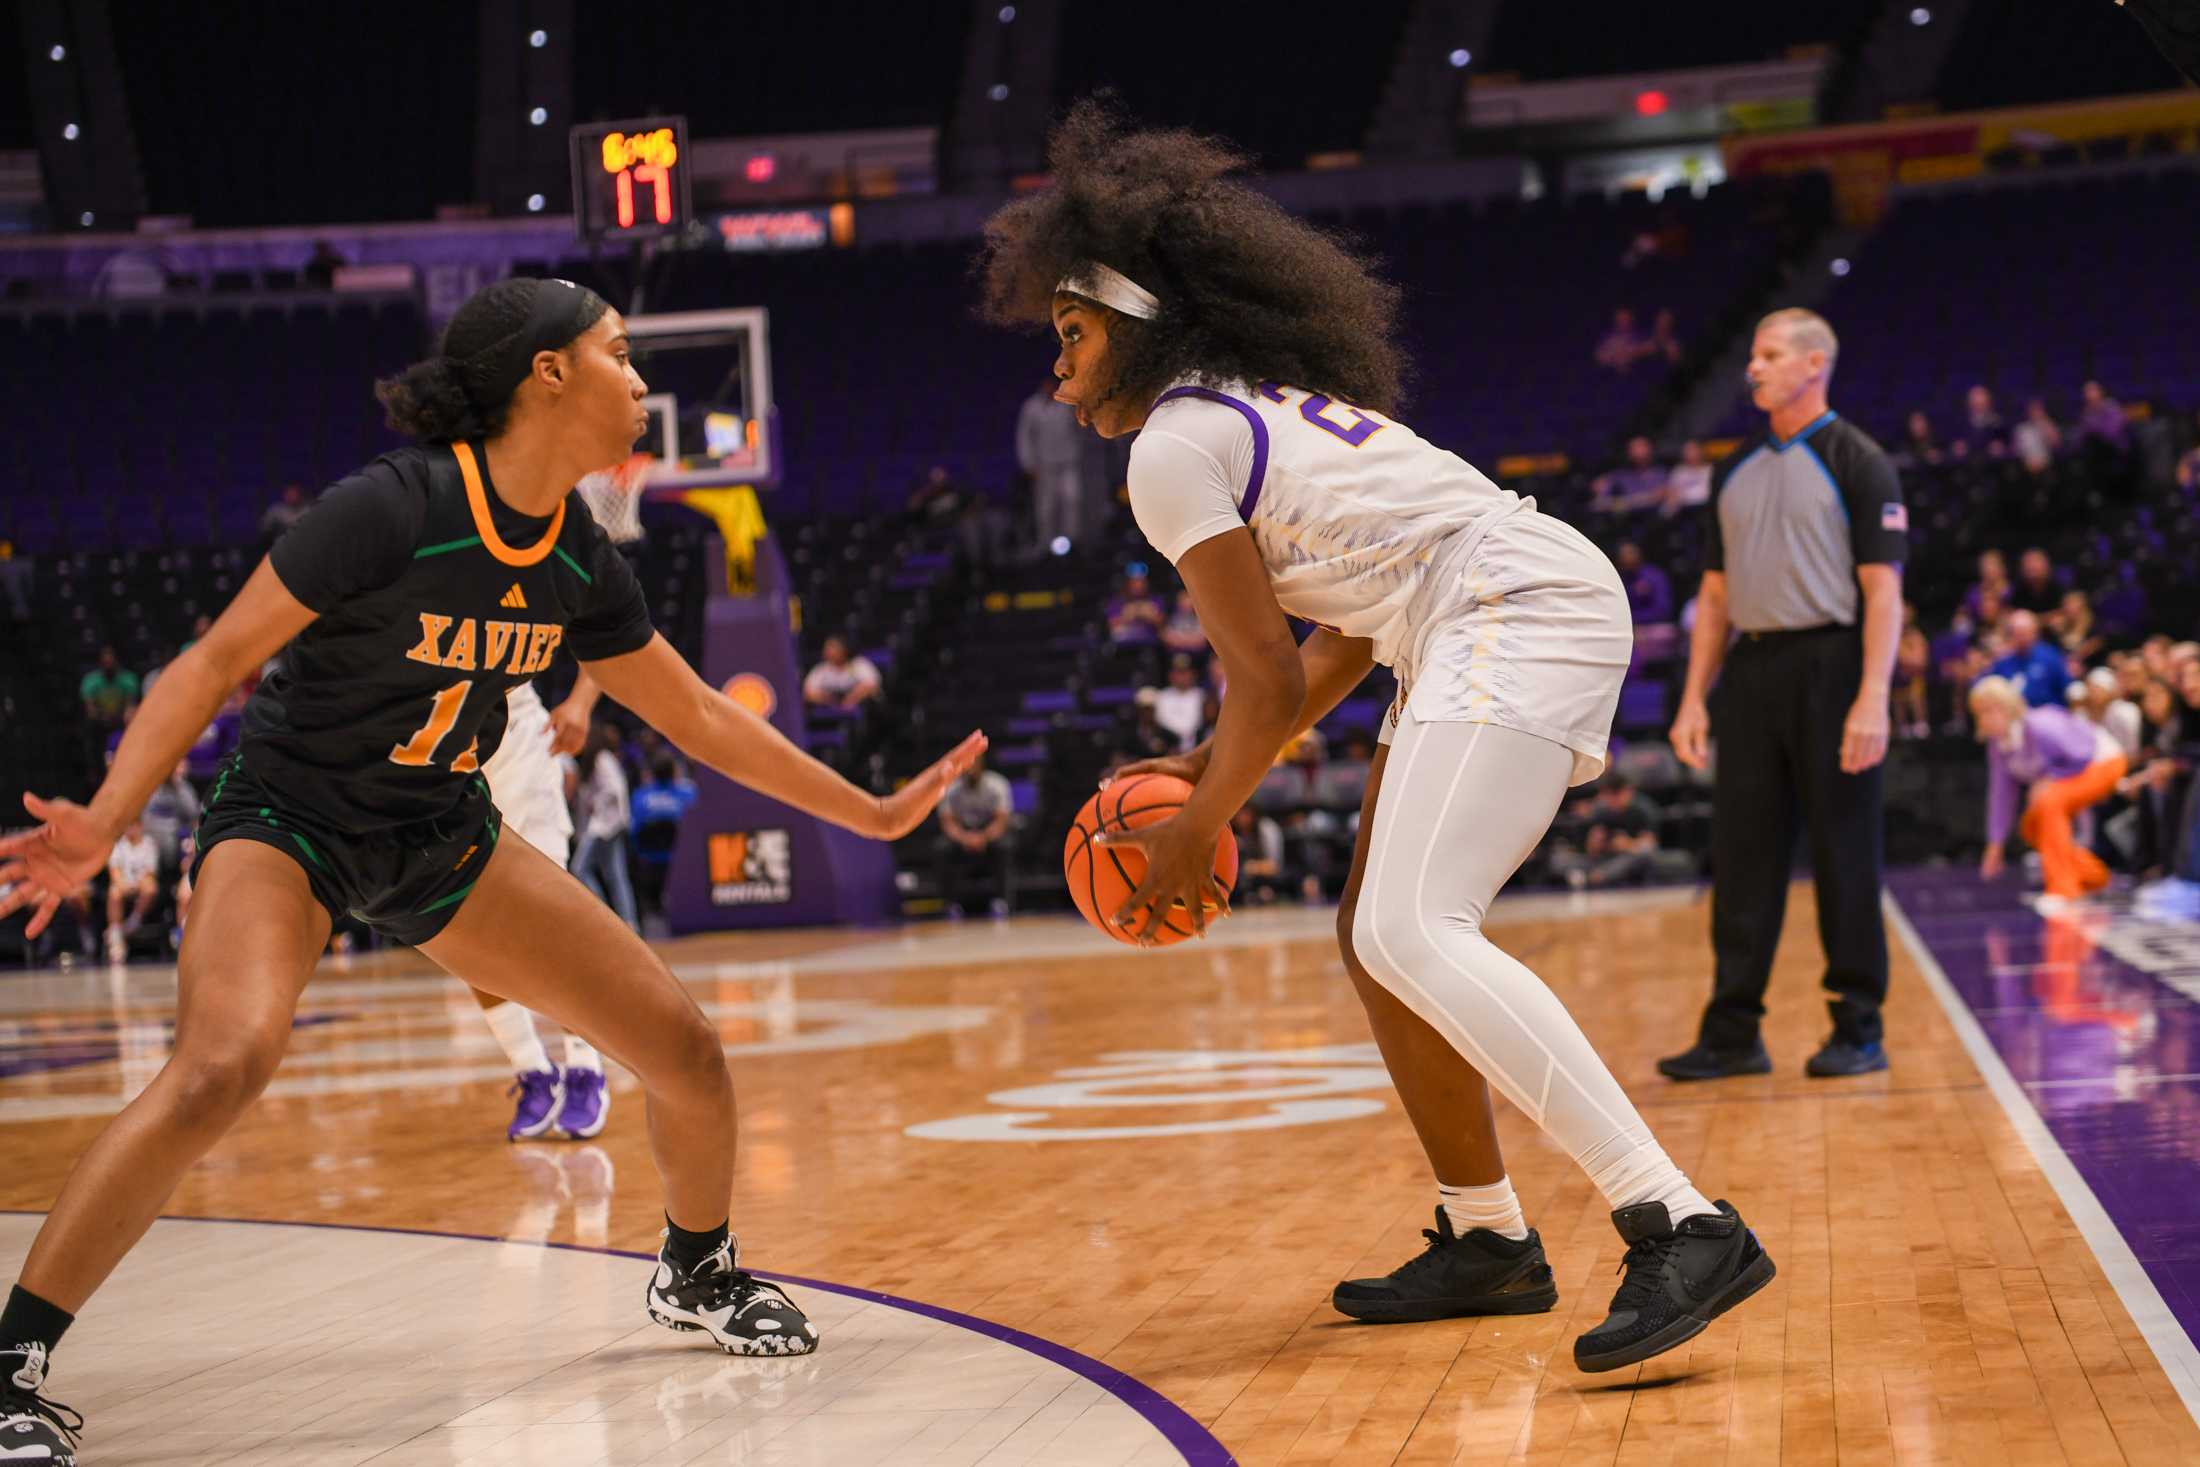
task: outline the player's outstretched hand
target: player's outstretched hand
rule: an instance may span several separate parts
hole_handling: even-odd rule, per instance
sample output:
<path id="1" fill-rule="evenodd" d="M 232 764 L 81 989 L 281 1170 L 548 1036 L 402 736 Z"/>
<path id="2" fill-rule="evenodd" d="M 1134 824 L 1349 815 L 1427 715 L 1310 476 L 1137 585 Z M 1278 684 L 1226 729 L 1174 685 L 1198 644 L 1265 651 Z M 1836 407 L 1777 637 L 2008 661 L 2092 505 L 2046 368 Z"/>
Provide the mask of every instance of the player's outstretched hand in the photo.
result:
<path id="1" fill-rule="evenodd" d="M 102 869 L 114 837 L 100 827 L 86 808 L 66 799 L 49 800 L 26 792 L 24 807 L 42 823 L 29 829 L 0 836 L 0 919 L 29 906 L 33 911 L 24 935 L 34 938 L 45 930 L 62 900 Z"/>
<path id="2" fill-rule="evenodd" d="M 878 839 L 891 840 L 906 835 L 924 821 L 952 786 L 989 747 L 989 740 L 982 731 L 973 731 L 950 752 L 890 796 L 878 800 L 878 827 L 868 833 Z"/>

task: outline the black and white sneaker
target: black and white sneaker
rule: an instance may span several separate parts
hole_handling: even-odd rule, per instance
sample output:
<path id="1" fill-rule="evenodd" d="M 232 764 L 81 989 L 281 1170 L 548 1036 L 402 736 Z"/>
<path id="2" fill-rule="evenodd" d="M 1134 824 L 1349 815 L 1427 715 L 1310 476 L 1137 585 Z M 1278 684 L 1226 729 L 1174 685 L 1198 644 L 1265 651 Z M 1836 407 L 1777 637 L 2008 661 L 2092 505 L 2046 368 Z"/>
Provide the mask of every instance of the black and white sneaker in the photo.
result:
<path id="1" fill-rule="evenodd" d="M 46 1348 L 36 1343 L 0 1348 L 0 1464 L 34 1464 L 38 1467 L 77 1467 L 77 1442 L 83 1426 L 82 1416 L 66 1406 L 41 1395 L 47 1360 Z"/>
<path id="2" fill-rule="evenodd" d="M 1455 1317 L 1539 1313 L 1551 1309 L 1559 1297 L 1538 1234 L 1532 1229 L 1525 1240 L 1514 1240 L 1492 1230 L 1475 1228 L 1463 1236 L 1455 1235 L 1447 1212 L 1436 1208 L 1436 1229 L 1423 1229 L 1427 1249 L 1386 1276 L 1339 1282 L 1333 1293 L 1332 1306 L 1343 1315 L 1371 1322 L 1415 1322 Z"/>
<path id="3" fill-rule="evenodd" d="M 1644 1203 L 1615 1211 L 1611 1216 L 1628 1247 L 1621 1265 L 1625 1275 L 1604 1322 L 1576 1339 L 1574 1350 L 1576 1365 L 1586 1372 L 1608 1371 L 1646 1360 L 1695 1337 L 1714 1319 L 1764 1287 L 1775 1276 L 1775 1266 L 1730 1204 L 1720 1199 L 1715 1215 L 1694 1215 L 1674 1225 L 1663 1203 Z"/>
<path id="4" fill-rule="evenodd" d="M 728 1354 L 760 1356 L 801 1356 L 815 1351 L 819 1340 L 814 1326 L 776 1285 L 760 1280 L 737 1266 L 737 1242 L 730 1237 L 727 1244 L 683 1275 L 677 1264 L 661 1252 L 646 1298 L 652 1320 L 675 1331 L 704 1331 Z"/>

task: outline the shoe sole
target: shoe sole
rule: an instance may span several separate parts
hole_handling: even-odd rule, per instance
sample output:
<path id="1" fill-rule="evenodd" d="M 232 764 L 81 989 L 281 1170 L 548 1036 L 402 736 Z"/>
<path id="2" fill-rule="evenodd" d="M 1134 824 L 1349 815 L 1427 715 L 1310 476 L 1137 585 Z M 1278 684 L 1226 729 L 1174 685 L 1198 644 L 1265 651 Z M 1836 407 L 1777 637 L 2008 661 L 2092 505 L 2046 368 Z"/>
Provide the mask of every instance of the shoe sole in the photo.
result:
<path id="1" fill-rule="evenodd" d="M 1886 1071 L 1890 1067 L 1888 1061 L 1882 1059 L 1879 1063 L 1859 1069 L 1847 1070 L 1822 1070 L 1812 1067 L 1806 1063 L 1805 1072 L 1807 1078 L 1840 1078 L 1853 1077 Z"/>
<path id="2" fill-rule="evenodd" d="M 1763 1065 L 1709 1072 L 1677 1072 L 1666 1068 L 1662 1065 L 1658 1066 L 1659 1073 L 1666 1078 L 1683 1083 L 1770 1074 L 1774 1070 L 1769 1058 Z"/>
<path id="3" fill-rule="evenodd" d="M 1654 1335 L 1623 1349 L 1592 1357 L 1575 1356 L 1577 1368 L 1588 1373 L 1606 1372 L 1645 1361 L 1687 1342 L 1705 1330 L 1710 1323 L 1761 1290 L 1776 1274 L 1776 1268 L 1767 1253 L 1762 1255 L 1704 1307 L 1702 1313 L 1685 1315 Z"/>
<path id="4" fill-rule="evenodd" d="M 1350 1301 L 1332 1297 L 1332 1308 L 1342 1315 L 1368 1323 L 1409 1323 L 1463 1317 L 1521 1315 L 1548 1312 L 1559 1302 L 1556 1286 L 1524 1294 L 1487 1296 L 1461 1300 L 1405 1301 Z"/>
<path id="5" fill-rule="evenodd" d="M 808 1336 L 802 1349 L 781 1349 L 765 1348 L 766 1337 L 759 1337 L 751 1341 L 737 1340 L 729 1343 L 690 1318 L 683 1318 L 652 1297 L 647 1302 L 647 1311 L 653 1322 L 676 1332 L 695 1332 L 708 1334 L 725 1354 L 770 1358 L 783 1358 L 815 1353 L 819 1343 L 815 1336 Z M 767 1337 L 794 1340 L 804 1338 L 793 1335 Z"/>

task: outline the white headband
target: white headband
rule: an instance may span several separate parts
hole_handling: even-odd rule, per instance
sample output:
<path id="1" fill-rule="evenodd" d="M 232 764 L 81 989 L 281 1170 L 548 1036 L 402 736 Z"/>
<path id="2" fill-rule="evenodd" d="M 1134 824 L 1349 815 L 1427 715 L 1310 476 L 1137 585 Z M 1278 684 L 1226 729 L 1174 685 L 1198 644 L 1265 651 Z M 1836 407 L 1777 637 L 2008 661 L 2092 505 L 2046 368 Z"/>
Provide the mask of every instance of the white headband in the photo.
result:
<path id="1" fill-rule="evenodd" d="M 1081 273 L 1072 273 L 1057 284 L 1057 291 L 1077 294 L 1103 303 L 1125 315 L 1140 319 L 1153 319 L 1160 314 L 1161 302 L 1158 297 L 1119 272 L 1104 264 L 1093 262 Z"/>

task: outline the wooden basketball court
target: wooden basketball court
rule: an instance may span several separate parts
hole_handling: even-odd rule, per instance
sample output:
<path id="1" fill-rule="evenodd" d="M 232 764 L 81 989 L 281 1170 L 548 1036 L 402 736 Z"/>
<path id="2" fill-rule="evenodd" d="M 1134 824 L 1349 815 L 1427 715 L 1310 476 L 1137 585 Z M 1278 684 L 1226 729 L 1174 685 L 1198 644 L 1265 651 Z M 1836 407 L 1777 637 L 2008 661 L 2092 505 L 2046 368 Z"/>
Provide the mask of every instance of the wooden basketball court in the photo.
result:
<path id="1" fill-rule="evenodd" d="M 1705 910 L 1693 892 L 1506 900 L 1491 932 L 1557 987 L 1684 1168 L 1743 1211 L 1780 1265 L 1777 1283 L 1683 1349 L 1610 1377 L 1576 1372 L 1569 1345 L 1608 1305 L 1620 1249 L 1603 1204 L 1566 1157 L 1501 1108 L 1513 1179 L 1549 1250 L 1563 1298 L 1551 1315 L 1378 1328 L 1344 1320 L 1326 1306 L 1337 1278 L 1387 1270 L 1418 1250 L 1434 1190 L 1335 956 L 1329 912 L 1244 913 L 1201 944 L 1137 954 L 1064 919 L 685 940 L 666 953 L 721 1026 L 740 1088 L 743 1132 L 734 1220 L 750 1265 L 780 1275 L 820 1325 L 824 1348 L 805 1360 L 733 1360 L 648 1324 L 640 1299 L 661 1221 L 636 1089 L 618 1074 L 611 1125 L 597 1142 L 506 1145 L 503 1061 L 465 992 L 410 955 L 329 963 L 308 993 L 290 1055 L 267 1097 L 200 1169 L 58 1351 L 49 1390 L 88 1416 L 88 1464 L 900 1463 L 2200 1463 L 2200 1430 L 2147 1332 L 2039 1161 L 1911 952 L 1897 947 L 1888 1075 L 1820 1083 L 1800 1073 L 1824 1026 L 1808 892 L 1797 892 L 1773 997 L 1774 1076 L 1681 1088 L 1656 1078 L 1650 1061 L 1686 1043 L 1706 984 Z M 75 1154 L 165 1058 L 174 972 L 146 966 L 0 978 L 0 1271 L 11 1275 Z"/>

